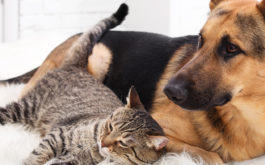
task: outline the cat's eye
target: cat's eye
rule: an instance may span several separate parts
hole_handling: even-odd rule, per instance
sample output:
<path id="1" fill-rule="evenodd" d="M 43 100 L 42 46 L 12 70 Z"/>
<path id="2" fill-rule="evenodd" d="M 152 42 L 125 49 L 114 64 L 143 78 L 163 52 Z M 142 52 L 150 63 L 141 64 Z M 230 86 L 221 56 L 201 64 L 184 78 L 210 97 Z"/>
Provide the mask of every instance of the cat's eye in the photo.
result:
<path id="1" fill-rule="evenodd" d="M 108 127 L 110 133 L 111 132 L 113 131 L 113 128 L 110 122 L 108 125 L 109 129 Z"/>
<path id="2" fill-rule="evenodd" d="M 121 141 L 116 142 L 122 147 L 127 148 L 128 146 L 128 145 L 124 143 L 124 142 L 120 140 Z"/>

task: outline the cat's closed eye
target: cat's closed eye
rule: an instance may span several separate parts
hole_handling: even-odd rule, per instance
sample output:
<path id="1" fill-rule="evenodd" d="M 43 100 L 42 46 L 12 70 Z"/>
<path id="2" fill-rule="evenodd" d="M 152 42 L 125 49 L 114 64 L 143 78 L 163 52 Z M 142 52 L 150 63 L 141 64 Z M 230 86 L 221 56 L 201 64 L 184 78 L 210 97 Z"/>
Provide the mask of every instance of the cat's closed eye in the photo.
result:
<path id="1" fill-rule="evenodd" d="M 108 125 L 108 127 L 109 133 L 113 131 L 113 128 L 110 122 Z"/>
<path id="2" fill-rule="evenodd" d="M 117 141 L 117 144 L 122 147 L 124 148 L 128 148 L 128 145 L 124 143 L 124 142 L 120 140 L 121 141 Z"/>

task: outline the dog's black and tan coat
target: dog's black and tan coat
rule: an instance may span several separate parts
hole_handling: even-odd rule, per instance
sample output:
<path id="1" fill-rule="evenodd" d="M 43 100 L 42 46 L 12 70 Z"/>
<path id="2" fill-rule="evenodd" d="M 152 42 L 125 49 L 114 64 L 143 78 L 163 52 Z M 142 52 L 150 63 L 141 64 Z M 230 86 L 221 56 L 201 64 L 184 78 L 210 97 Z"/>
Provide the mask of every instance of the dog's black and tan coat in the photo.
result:
<path id="1" fill-rule="evenodd" d="M 265 59 L 265 0 L 259 3 L 254 0 L 211 0 L 210 5 L 211 13 L 199 36 L 189 36 L 181 38 L 171 38 L 156 34 L 136 32 L 108 32 L 94 48 L 93 52 L 89 57 L 87 70 L 97 78 L 101 80 L 117 94 L 123 100 L 130 86 L 134 85 L 137 89 L 145 106 L 163 128 L 170 141 L 167 147 L 169 151 L 179 152 L 186 150 L 195 157 L 200 156 L 210 163 L 220 163 L 235 160 L 244 160 L 253 158 L 264 154 L 265 150 Z M 23 95 L 32 88 L 35 84 L 46 72 L 59 66 L 66 52 L 79 35 L 75 35 L 63 43 L 52 52 L 30 80 L 24 90 Z"/>

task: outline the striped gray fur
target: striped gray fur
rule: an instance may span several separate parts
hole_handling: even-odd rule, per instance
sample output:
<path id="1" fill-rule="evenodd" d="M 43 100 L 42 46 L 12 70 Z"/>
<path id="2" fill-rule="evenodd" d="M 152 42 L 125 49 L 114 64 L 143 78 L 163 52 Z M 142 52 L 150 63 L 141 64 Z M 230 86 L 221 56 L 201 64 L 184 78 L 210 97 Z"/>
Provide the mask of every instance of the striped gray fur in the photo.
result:
<path id="1" fill-rule="evenodd" d="M 69 52 L 68 57 L 61 68 L 47 73 L 30 92 L 18 101 L 10 104 L 4 108 L 0 108 L 0 123 L 3 125 L 7 123 L 16 123 L 24 125 L 31 130 L 38 131 L 43 138 L 38 147 L 34 149 L 24 163 L 26 165 L 37 165 L 44 164 L 55 157 L 55 163 L 60 164 L 97 164 L 108 156 L 124 164 L 138 164 L 149 163 L 157 160 L 164 152 L 163 145 L 167 141 L 161 128 L 141 106 L 139 101 L 135 103 L 139 97 L 133 91 L 130 95 L 131 101 L 127 105 L 123 105 L 122 103 L 111 90 L 88 74 L 85 68 L 87 64 L 87 57 L 91 52 L 93 46 L 107 30 L 121 23 L 127 13 L 127 6 L 123 4 L 114 15 L 102 21 L 91 30 L 83 34 L 76 42 Z M 156 141 L 160 141 L 158 145 Z"/>
<path id="2" fill-rule="evenodd" d="M 110 29 L 116 26 L 122 22 L 124 18 L 122 14 L 127 14 L 127 12 L 124 5 L 120 8 L 120 12 L 118 11 L 115 13 L 109 18 L 107 18 L 101 21 L 92 29 L 82 35 L 74 45 L 70 49 L 68 56 L 64 62 L 63 66 L 64 68 L 68 68 L 70 66 L 82 67 L 86 67 L 88 60 L 87 55 L 91 54 L 94 46 L 104 34 L 108 28 L 109 29 Z"/>

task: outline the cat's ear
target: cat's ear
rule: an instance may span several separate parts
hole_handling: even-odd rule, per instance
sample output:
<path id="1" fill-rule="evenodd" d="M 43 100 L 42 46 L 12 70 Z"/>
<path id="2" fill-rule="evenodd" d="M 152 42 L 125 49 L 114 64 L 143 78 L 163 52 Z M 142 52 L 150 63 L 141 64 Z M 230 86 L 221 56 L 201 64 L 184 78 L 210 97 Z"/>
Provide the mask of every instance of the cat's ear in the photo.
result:
<path id="1" fill-rule="evenodd" d="M 162 149 L 168 144 L 169 140 L 167 137 L 163 136 L 149 136 L 149 138 L 153 147 L 158 151 Z"/>
<path id="2" fill-rule="evenodd" d="M 142 103 L 138 94 L 134 86 L 132 86 L 129 91 L 129 93 L 127 99 L 127 104 L 126 106 L 130 108 L 140 109 L 143 110 L 145 109 L 143 104 Z"/>

